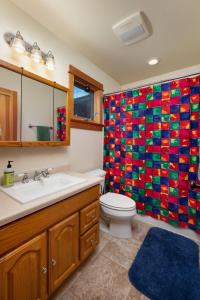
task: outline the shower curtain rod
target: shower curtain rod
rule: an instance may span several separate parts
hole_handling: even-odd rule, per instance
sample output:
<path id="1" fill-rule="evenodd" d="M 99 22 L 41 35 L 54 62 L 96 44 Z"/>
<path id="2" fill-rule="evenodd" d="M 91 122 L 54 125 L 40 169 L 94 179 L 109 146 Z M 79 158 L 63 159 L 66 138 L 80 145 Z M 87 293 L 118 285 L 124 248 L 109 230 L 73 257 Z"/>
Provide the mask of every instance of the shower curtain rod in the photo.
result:
<path id="1" fill-rule="evenodd" d="M 156 84 L 163 83 L 171 82 L 171 81 L 185 78 L 189 77 L 189 78 L 196 75 L 200 75 L 200 72 L 198 72 L 196 73 L 190 74 L 183 76 L 173 78 L 166 80 L 162 80 L 149 83 L 145 85 L 137 86 L 136 87 L 123 90 L 120 90 L 105 94 L 103 95 L 106 96 L 107 96 L 121 93 L 130 91 L 143 88 Z"/>

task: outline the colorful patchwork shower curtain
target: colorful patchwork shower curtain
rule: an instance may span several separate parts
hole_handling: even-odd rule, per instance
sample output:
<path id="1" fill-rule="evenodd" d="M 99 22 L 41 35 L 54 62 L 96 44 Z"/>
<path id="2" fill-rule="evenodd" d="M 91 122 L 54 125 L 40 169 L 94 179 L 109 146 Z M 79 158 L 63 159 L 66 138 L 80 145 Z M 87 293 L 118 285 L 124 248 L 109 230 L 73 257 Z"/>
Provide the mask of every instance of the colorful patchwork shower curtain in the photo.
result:
<path id="1" fill-rule="evenodd" d="M 199 153 L 198 140 L 200 136 L 199 106 L 200 98 L 200 75 L 195 77 L 176 80 L 116 94 L 105 96 L 104 101 L 104 117 L 105 127 L 104 150 L 104 167 L 106 171 L 106 187 L 107 191 L 124 194 L 135 200 L 138 213 L 156 218 L 177 226 L 194 229 L 200 235 L 200 190 L 190 188 L 190 181 L 197 181 L 198 173 Z"/>
<path id="2" fill-rule="evenodd" d="M 58 141 L 65 141 L 66 139 L 66 108 L 64 105 L 63 107 L 59 107 L 56 109 L 57 115 L 57 129 L 56 136 Z"/>

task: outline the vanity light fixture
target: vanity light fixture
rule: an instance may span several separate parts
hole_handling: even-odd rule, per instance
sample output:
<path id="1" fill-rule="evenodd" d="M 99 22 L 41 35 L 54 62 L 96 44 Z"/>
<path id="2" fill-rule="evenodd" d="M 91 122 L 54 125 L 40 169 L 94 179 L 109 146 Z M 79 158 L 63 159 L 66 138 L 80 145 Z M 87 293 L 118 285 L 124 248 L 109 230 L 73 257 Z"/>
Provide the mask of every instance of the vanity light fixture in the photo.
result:
<path id="1" fill-rule="evenodd" d="M 11 42 L 11 47 L 17 52 L 22 54 L 23 53 L 26 51 L 25 46 L 25 42 L 20 32 L 21 31 L 17 31 L 16 35 L 13 38 Z"/>
<path id="2" fill-rule="evenodd" d="M 53 54 L 52 51 L 48 51 L 48 53 L 46 53 L 41 50 L 36 42 L 32 45 L 25 41 L 22 36 L 19 30 L 17 33 L 15 34 L 8 32 L 4 33 L 4 39 L 7 44 L 13 49 L 20 54 L 26 53 L 29 56 L 37 63 L 42 63 L 46 65 L 49 70 L 54 70 L 55 66 L 55 59 Z"/>
<path id="3" fill-rule="evenodd" d="M 160 61 L 159 58 L 155 57 L 154 57 L 152 58 L 148 61 L 148 64 L 151 66 L 157 65 Z"/>
<path id="4" fill-rule="evenodd" d="M 38 42 L 34 42 L 34 43 L 31 50 L 31 57 L 35 62 L 40 63 L 42 60 L 42 53 L 37 43 Z"/>
<path id="5" fill-rule="evenodd" d="M 45 59 L 46 59 L 46 65 L 49 70 L 54 70 L 55 65 L 55 61 L 54 56 L 52 53 L 52 51 L 48 51 L 48 52 Z"/>

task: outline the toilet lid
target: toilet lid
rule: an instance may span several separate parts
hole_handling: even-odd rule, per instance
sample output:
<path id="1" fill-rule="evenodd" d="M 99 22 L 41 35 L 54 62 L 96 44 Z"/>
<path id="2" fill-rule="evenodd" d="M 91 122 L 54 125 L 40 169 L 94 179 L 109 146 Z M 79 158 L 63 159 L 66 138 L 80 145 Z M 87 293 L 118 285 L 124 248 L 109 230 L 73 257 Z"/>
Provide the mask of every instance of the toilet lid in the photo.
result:
<path id="1" fill-rule="evenodd" d="M 118 210 L 131 210 L 135 209 L 135 205 L 136 207 L 135 201 L 128 197 L 127 196 L 115 193 L 110 193 L 110 192 L 105 194 L 100 197 L 100 203 L 105 206 L 109 208 L 110 208 Z"/>

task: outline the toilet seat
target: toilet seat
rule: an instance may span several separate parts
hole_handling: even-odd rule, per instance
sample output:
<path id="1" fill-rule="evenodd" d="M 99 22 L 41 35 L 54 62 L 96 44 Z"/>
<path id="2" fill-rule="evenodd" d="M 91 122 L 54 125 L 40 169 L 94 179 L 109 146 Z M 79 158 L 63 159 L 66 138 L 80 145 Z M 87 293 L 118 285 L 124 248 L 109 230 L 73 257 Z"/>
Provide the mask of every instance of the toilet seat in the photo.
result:
<path id="1" fill-rule="evenodd" d="M 135 201 L 128 197 L 127 196 L 115 193 L 110 193 L 110 192 L 105 194 L 100 197 L 100 204 L 103 206 L 113 210 L 124 211 L 132 211 L 136 209 L 136 206 Z"/>

